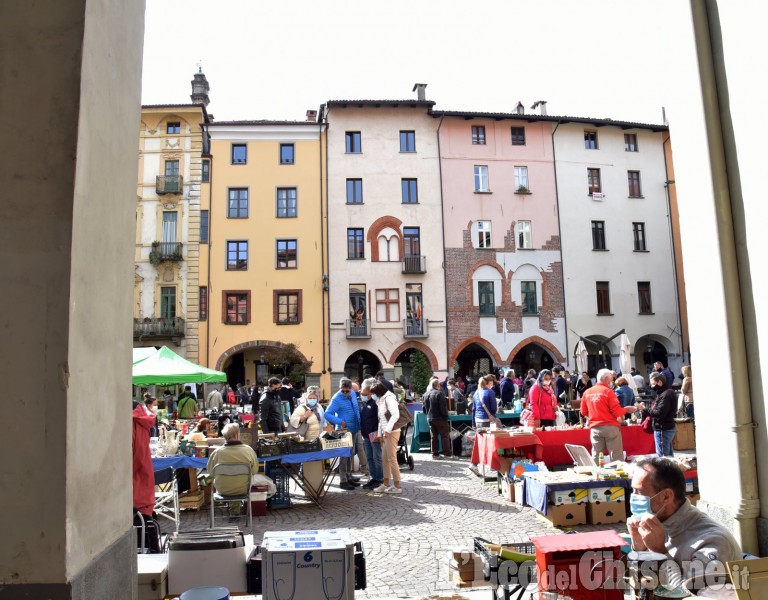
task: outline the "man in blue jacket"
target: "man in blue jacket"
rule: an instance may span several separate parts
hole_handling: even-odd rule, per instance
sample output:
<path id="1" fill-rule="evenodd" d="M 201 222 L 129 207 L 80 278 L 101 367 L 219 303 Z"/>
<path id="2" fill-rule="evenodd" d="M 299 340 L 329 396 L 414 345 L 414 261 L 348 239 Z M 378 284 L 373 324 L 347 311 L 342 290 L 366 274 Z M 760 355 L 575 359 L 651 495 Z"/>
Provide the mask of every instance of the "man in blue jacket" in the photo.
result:
<path id="1" fill-rule="evenodd" d="M 351 456 L 357 455 L 357 434 L 360 430 L 360 409 L 356 393 L 352 389 L 352 381 L 344 376 L 340 381 L 339 390 L 332 398 L 330 403 L 325 411 L 325 420 L 338 428 L 346 429 L 352 434 L 353 442 Z M 353 476 L 352 458 L 348 457 L 342 457 L 339 464 L 340 488 L 349 491 L 360 485 L 359 479 Z"/>

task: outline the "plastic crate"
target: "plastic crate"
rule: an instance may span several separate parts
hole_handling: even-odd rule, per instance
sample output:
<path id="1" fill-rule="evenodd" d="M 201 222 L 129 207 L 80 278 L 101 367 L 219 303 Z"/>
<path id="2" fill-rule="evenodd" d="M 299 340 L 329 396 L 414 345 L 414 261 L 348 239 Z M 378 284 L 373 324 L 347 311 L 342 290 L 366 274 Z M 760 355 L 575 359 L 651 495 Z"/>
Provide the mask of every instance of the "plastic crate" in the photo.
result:
<path id="1" fill-rule="evenodd" d="M 526 587 L 530 591 L 535 591 L 536 587 L 537 574 L 535 560 L 535 546 L 530 542 L 519 542 L 501 543 L 500 545 L 512 550 L 517 556 L 512 559 L 503 558 L 495 552 L 488 548 L 487 544 L 498 545 L 479 537 L 473 538 L 476 553 L 481 556 L 484 564 L 484 577 L 489 580 L 494 591 L 494 598 L 497 598 L 496 589 L 501 589 L 505 600 L 509 599 L 513 593 L 524 594 Z M 508 572 L 514 573 L 516 577 L 522 577 L 523 583 L 516 579 L 512 582 L 508 581 Z M 507 571 L 504 565 L 509 562 L 516 562 L 516 567 Z M 519 565 L 526 563 L 527 570 L 521 569 Z"/>
<path id="2" fill-rule="evenodd" d="M 258 439 L 257 454 L 260 457 L 268 457 L 284 455 L 289 453 L 289 440 L 285 439 L 272 440 L 270 439 Z"/>
<path id="3" fill-rule="evenodd" d="M 290 476 L 284 467 L 280 464 L 271 464 L 277 461 L 268 461 L 265 474 L 273 480 L 277 489 L 276 493 L 272 497 L 267 500 L 268 507 L 272 509 L 285 508 L 291 507 L 291 501 L 289 491 L 289 486 Z"/>
<path id="4" fill-rule="evenodd" d="M 291 439 L 288 443 L 288 453 L 292 454 L 314 452 L 323 450 L 323 446 L 320 437 L 312 441 L 298 441 Z"/>

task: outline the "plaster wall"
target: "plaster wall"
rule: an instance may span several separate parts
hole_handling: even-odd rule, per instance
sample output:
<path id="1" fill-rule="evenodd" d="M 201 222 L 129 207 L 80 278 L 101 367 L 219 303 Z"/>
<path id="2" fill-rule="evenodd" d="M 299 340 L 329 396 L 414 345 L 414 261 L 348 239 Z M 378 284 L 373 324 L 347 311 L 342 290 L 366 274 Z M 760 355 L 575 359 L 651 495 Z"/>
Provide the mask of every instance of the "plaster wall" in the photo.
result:
<path id="1" fill-rule="evenodd" d="M 594 335 L 609 338 L 624 328 L 633 345 L 642 336 L 652 334 L 663 340 L 670 357 L 670 367 L 679 375 L 681 363 L 679 337 L 673 330 L 679 330 L 675 292 L 674 263 L 667 206 L 662 134 L 641 130 L 624 130 L 612 127 L 593 128 L 582 124 L 560 125 L 555 135 L 566 311 L 568 327 L 568 358 L 570 366 L 574 366 L 572 357 L 580 335 L 586 337 Z M 609 281 L 611 315 L 597 315 L 595 281 Z M 595 200 L 588 195 L 587 168 L 599 168 L 604 200 Z M 652 314 L 639 314 L 638 281 L 647 281 L 651 283 Z M 632 222 L 645 223 L 647 253 L 634 251 Z M 592 220 L 605 222 L 606 250 L 593 250 Z M 642 198 L 628 197 L 627 170 L 640 170 Z M 584 149 L 584 130 L 597 130 L 599 150 Z M 636 133 L 639 152 L 625 152 L 624 133 Z"/>
<path id="2" fill-rule="evenodd" d="M 375 354 L 384 367 L 391 367 L 395 350 L 414 343 L 427 345 L 437 359 L 436 372 L 447 370 L 445 291 L 439 165 L 436 130 L 438 121 L 427 115 L 425 107 L 388 107 L 385 102 L 381 107 L 330 107 L 328 118 L 328 199 L 331 367 L 334 373 L 342 372 L 347 358 L 358 349 L 366 349 Z M 402 274 L 402 262 L 371 262 L 373 240 L 367 240 L 371 227 L 381 217 L 392 217 L 400 222 L 398 229 L 401 236 L 403 227 L 420 226 L 421 254 L 426 257 L 426 274 Z M 347 339 L 345 324 L 350 317 L 348 286 L 353 283 L 365 284 L 368 297 L 368 316 L 371 320 L 371 339 Z M 407 283 L 422 284 L 423 316 L 429 320 L 429 337 L 415 340 L 404 339 L 402 321 L 406 316 L 405 296 Z M 398 288 L 400 318 L 398 322 L 377 322 L 375 289 Z M 364 227 L 365 260 L 347 259 L 346 235 L 348 227 Z M 363 178 L 363 204 L 348 204 L 346 200 L 346 178 Z M 416 178 L 418 183 L 418 204 L 402 204 L 401 178 Z M 361 131 L 362 153 L 345 153 L 345 135 L 346 131 Z M 415 131 L 415 152 L 400 152 L 399 131 Z"/>
<path id="3" fill-rule="evenodd" d="M 14 145 L 0 167 L 7 195 L 0 208 L 7 231 L 0 243 L 0 279 L 7 303 L 2 326 L 4 338 L 17 341 L 0 349 L 0 375 L 8 382 L 34 382 L 35 394 L 25 385 L 9 386 L 5 417 L 12 423 L 39 421 L 42 435 L 29 435 L 27 428 L 11 428 L 4 433 L 1 450 L 6 457 L 24 457 L 7 461 L 0 478 L 3 494 L 2 528 L 5 541 L 0 549 L 0 584 L 13 587 L 37 584 L 55 584 L 62 592 L 102 558 L 107 548 L 115 548 L 131 527 L 131 455 L 131 428 L 124 392 L 130 375 L 131 263 L 131 228 L 124 228 L 133 215 L 144 2 L 93 1 L 17 3 L 0 11 L 0 53 L 6 68 L 0 70 L 0 85 L 14 92 L 6 95 L 0 125 L 5 146 Z M 132 565 L 127 562 L 111 581 L 110 595 L 132 593 Z"/>

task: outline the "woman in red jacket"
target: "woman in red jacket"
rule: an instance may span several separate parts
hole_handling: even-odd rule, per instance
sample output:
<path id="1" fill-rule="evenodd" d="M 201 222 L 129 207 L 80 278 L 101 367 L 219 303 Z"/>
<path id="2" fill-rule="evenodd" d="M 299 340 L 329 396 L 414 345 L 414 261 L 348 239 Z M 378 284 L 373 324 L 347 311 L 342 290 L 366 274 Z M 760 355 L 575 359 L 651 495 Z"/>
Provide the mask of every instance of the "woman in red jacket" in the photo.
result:
<path id="1" fill-rule="evenodd" d="M 536 382 L 529 391 L 529 398 L 530 408 L 533 414 L 534 427 L 539 427 L 554 426 L 555 424 L 557 401 L 553 388 L 552 375 L 551 371 L 544 369 L 539 374 Z"/>

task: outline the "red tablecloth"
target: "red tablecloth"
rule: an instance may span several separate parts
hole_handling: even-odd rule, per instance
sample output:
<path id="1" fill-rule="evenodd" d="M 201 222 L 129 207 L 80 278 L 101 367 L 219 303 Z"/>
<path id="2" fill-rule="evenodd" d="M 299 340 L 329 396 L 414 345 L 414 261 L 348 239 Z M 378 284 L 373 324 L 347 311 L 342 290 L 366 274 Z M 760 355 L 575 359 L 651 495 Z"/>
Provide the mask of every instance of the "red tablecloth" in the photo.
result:
<path id="1" fill-rule="evenodd" d="M 529 447 L 540 443 L 535 434 L 508 436 L 497 436 L 490 434 L 478 433 L 474 442 L 471 459 L 472 464 L 483 464 L 488 466 L 494 470 L 498 470 L 500 467 L 497 450 L 499 449 L 525 447 Z"/>
<path id="2" fill-rule="evenodd" d="M 564 444 L 582 445 L 591 452 L 590 429 L 570 429 L 572 430 L 538 431 L 534 434 L 541 443 L 535 446 L 535 461 L 543 461 L 547 466 L 562 465 L 572 465 L 573 461 L 565 448 Z M 636 455 L 655 454 L 655 447 L 654 436 L 643 432 L 639 425 L 621 426 L 623 448 L 628 457 Z"/>

